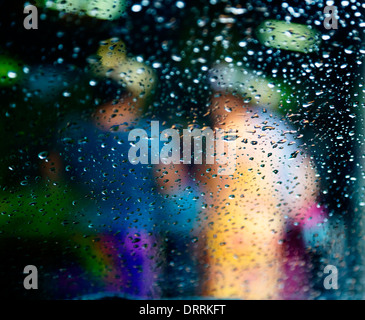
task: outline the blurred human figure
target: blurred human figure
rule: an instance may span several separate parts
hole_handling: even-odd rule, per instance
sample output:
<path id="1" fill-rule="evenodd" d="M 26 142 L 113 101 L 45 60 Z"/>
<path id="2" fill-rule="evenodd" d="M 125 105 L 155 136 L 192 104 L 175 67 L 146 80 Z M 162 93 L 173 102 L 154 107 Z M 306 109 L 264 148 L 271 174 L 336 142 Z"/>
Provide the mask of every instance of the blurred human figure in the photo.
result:
<path id="1" fill-rule="evenodd" d="M 161 163 L 155 166 L 156 183 L 159 185 L 159 192 L 164 196 L 163 206 L 164 216 L 163 218 L 166 222 L 162 231 L 162 237 L 165 241 L 164 245 L 167 251 L 165 255 L 166 263 L 165 263 L 163 288 L 165 297 L 191 297 L 197 295 L 199 286 L 198 264 L 200 263 L 196 254 L 198 248 L 196 244 L 199 237 L 200 228 L 199 219 L 199 213 L 202 201 L 199 195 L 199 188 L 193 179 L 190 166 L 182 163 L 176 164 L 166 164 Z"/>
<path id="2" fill-rule="evenodd" d="M 61 130 L 61 154 L 70 179 L 77 182 L 82 188 L 87 189 L 86 195 L 95 201 L 96 206 L 88 216 L 89 228 L 95 231 L 99 238 L 97 243 L 90 243 L 90 239 L 84 239 L 80 236 L 76 241 L 84 248 L 89 247 L 88 251 L 80 249 L 80 254 L 88 267 L 90 273 L 101 279 L 105 285 L 104 289 L 109 291 L 122 292 L 135 296 L 155 298 L 160 295 L 157 285 L 157 272 L 155 268 L 158 264 L 158 253 L 155 234 L 157 234 L 156 218 L 160 209 L 161 198 L 158 193 L 154 191 L 155 185 L 152 167 L 148 165 L 135 166 L 128 161 L 128 153 L 130 146 L 128 139 L 128 134 L 132 127 L 149 128 L 148 120 L 143 118 L 142 110 L 144 101 L 128 93 L 116 102 L 107 103 L 97 108 L 91 119 L 78 119 L 74 116 Z"/>
<path id="3" fill-rule="evenodd" d="M 158 287 L 158 275 L 159 255 L 157 234 L 159 229 L 157 222 L 161 208 L 161 197 L 156 190 L 152 166 L 146 165 L 133 165 L 128 160 L 128 152 L 131 146 L 128 140 L 128 134 L 134 128 L 149 129 L 149 119 L 144 114 L 148 100 L 152 93 L 156 79 L 152 69 L 132 57 L 127 57 L 125 44 L 118 37 L 99 42 L 98 57 L 90 66 L 95 76 L 111 78 L 127 90 L 122 97 L 97 107 L 90 119 L 78 119 L 74 117 L 61 131 L 64 161 L 72 179 L 80 182 L 87 188 L 97 205 L 96 210 L 90 214 L 89 225 L 99 237 L 98 243 L 92 243 L 87 239 L 76 239 L 80 244 L 91 248 L 91 252 L 83 252 L 82 256 L 88 266 L 90 272 L 104 282 L 104 290 L 120 292 L 134 296 L 153 298 L 159 297 L 161 293 Z"/>
<path id="4" fill-rule="evenodd" d="M 297 145 L 296 132 L 279 116 L 264 107 L 258 107 L 243 102 L 243 98 L 224 92 L 215 92 L 211 99 L 211 104 L 209 110 L 213 126 L 231 133 L 237 133 L 236 146 L 236 169 L 233 175 L 219 175 L 220 165 L 196 166 L 196 177 L 205 193 L 206 208 L 205 239 L 205 258 L 208 265 L 202 295 L 223 298 L 264 299 L 278 299 L 282 297 L 285 276 L 283 244 L 286 236 L 286 228 L 289 223 L 304 226 L 310 221 L 307 213 L 315 203 L 318 192 L 318 181 L 315 170 L 307 154 Z"/>

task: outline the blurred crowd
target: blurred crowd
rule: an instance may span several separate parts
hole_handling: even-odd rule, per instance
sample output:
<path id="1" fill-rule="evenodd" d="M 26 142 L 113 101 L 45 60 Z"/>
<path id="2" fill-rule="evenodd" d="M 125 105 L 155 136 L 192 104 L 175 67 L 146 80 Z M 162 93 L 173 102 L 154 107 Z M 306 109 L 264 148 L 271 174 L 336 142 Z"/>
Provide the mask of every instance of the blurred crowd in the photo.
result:
<path id="1" fill-rule="evenodd" d="M 323 200 L 321 168 L 313 153 L 320 145 L 311 148 L 311 125 L 315 118 L 310 106 L 323 103 L 308 77 L 321 77 L 310 64 L 323 60 L 321 29 L 298 19 L 290 24 L 281 6 L 275 2 L 260 6 L 253 3 L 148 1 L 130 4 L 125 1 L 52 1 L 36 1 L 39 12 L 39 30 L 25 30 L 13 25 L 14 16 L 10 15 L 3 23 L 14 32 L 2 40 L 0 60 L 1 87 L 4 103 L 0 124 L 2 154 L 0 165 L 0 198 L 2 251 L 9 257 L 7 271 L 14 294 L 31 296 L 17 288 L 22 279 L 17 277 L 17 269 L 25 263 L 42 266 L 39 272 L 46 274 L 39 297 L 65 299 L 117 296 L 129 299 L 199 297 L 243 299 L 307 299 L 319 297 L 318 269 L 330 241 L 328 221 L 332 205 Z M 223 129 L 236 145 L 235 172 L 229 175 L 220 174 L 220 164 L 131 164 L 127 157 L 132 144 L 128 136 L 132 129 L 150 130 L 151 121 L 160 121 L 160 129 Z M 21 6 L 13 4 L 14 15 L 22 18 Z M 312 70 L 301 75 L 300 68 Z"/>

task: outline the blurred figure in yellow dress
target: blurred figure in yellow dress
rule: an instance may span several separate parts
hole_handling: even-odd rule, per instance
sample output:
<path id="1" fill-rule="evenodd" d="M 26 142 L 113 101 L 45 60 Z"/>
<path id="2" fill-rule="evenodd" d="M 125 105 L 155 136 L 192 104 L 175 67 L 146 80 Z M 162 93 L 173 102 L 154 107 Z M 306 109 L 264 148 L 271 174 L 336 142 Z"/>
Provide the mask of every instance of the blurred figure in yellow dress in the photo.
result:
<path id="1" fill-rule="evenodd" d="M 219 165 L 196 166 L 196 176 L 205 195 L 207 220 L 204 227 L 205 241 L 205 258 L 208 266 L 203 287 L 203 295 L 221 298 L 259 299 L 280 299 L 283 295 L 283 281 L 285 277 L 285 256 L 283 246 L 287 227 L 291 225 L 304 227 L 311 223 L 311 212 L 317 214 L 312 209 L 317 197 L 319 182 L 309 156 L 298 146 L 297 133 L 281 117 L 269 110 L 243 102 L 243 98 L 226 93 L 216 92 L 212 97 L 209 111 L 214 127 L 223 129 L 227 132 L 237 134 L 236 145 L 236 167 L 233 175 L 219 175 Z M 296 263 L 306 263 L 300 257 Z"/>

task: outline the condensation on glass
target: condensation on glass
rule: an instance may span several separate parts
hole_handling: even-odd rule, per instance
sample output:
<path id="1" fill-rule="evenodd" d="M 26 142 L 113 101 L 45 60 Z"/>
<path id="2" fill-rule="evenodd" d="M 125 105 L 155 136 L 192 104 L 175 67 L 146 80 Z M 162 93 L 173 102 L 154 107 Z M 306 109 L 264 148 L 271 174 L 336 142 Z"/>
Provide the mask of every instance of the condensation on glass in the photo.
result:
<path id="1" fill-rule="evenodd" d="M 41 0 L 31 3 L 14 2 L 1 11 L 0 72 L 1 115 L 0 120 L 0 196 L 1 298 L 18 297 L 34 299 L 167 298 L 262 299 L 364 299 L 364 189 L 365 128 L 364 97 L 364 4 L 358 1 L 306 1 L 292 3 L 280 1 L 205 1 L 145 0 L 131 3 L 124 0 Z M 38 286 L 25 281 L 24 270 L 36 270 Z"/>

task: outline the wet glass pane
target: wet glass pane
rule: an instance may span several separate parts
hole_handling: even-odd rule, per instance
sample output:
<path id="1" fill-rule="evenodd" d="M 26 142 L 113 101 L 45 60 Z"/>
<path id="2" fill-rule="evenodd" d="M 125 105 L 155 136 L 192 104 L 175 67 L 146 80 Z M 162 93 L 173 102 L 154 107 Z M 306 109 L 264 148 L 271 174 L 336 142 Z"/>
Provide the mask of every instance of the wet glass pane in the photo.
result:
<path id="1" fill-rule="evenodd" d="M 1 297 L 33 299 L 95 299 L 114 296 L 130 299 L 363 299 L 365 290 L 364 245 L 365 172 L 364 103 L 365 5 L 360 1 L 307 1 L 163 0 L 39 0 L 6 2 L 1 6 L 0 69 L 0 211 Z"/>

